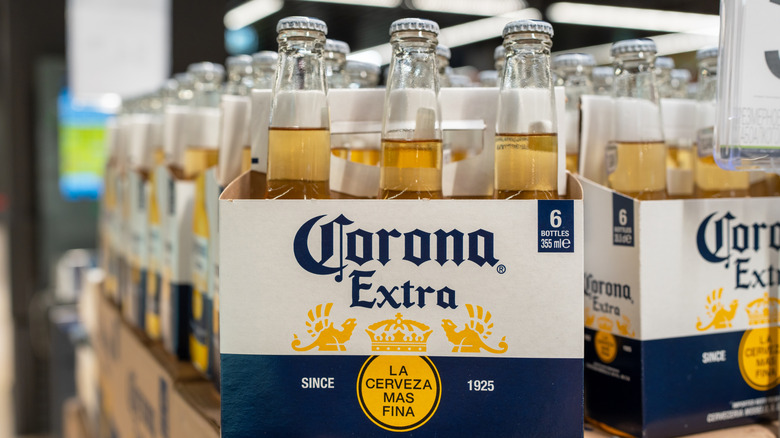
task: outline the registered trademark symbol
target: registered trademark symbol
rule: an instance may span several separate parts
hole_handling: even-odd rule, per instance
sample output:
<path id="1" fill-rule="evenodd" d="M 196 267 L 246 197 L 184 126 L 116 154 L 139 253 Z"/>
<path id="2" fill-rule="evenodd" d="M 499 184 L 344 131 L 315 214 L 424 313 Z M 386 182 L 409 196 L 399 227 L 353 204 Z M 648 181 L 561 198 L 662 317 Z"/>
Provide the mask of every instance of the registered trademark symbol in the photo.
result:
<path id="1" fill-rule="evenodd" d="M 497 267 L 497 272 L 500 274 L 504 274 L 506 271 L 506 266 L 502 264 L 499 264 Z"/>

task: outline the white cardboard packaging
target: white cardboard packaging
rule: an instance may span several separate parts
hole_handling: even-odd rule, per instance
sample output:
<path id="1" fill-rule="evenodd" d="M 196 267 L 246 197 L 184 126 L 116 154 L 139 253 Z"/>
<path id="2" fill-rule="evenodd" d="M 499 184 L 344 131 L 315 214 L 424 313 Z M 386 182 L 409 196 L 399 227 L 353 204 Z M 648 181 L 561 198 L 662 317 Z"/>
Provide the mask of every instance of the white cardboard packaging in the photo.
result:
<path id="1" fill-rule="evenodd" d="M 160 320 L 163 343 L 168 351 L 185 360 L 189 359 L 188 318 L 192 294 L 191 272 L 193 244 L 192 223 L 194 188 L 193 181 L 176 179 L 169 168 L 163 168 L 160 173 L 164 182 L 163 194 L 165 201 L 163 242 L 163 264 L 160 303 Z"/>
<path id="2" fill-rule="evenodd" d="M 220 199 L 220 344 L 222 375 L 222 436 L 290 435 L 301 436 L 343 435 L 384 436 L 391 431 L 431 437 L 437 434 L 507 436 L 518 433 L 573 437 L 582 433 L 582 362 L 580 281 L 582 274 L 582 205 L 579 183 L 568 181 L 574 200 L 542 201 L 447 200 L 441 201 L 387 201 L 369 200 L 277 201 L 249 199 L 254 171 L 241 176 L 225 189 Z M 495 125 L 494 115 L 484 126 Z"/>
<path id="3" fill-rule="evenodd" d="M 598 175 L 597 157 L 586 156 L 583 183 L 585 203 L 585 417 L 633 436 L 662 437 L 689 434 L 775 418 L 778 404 L 775 353 L 778 349 L 777 324 L 780 235 L 780 200 L 775 198 L 703 199 L 636 201 L 587 179 Z M 610 137 L 599 126 L 610 105 L 589 105 L 583 100 L 583 140 L 597 151 L 599 139 Z"/>

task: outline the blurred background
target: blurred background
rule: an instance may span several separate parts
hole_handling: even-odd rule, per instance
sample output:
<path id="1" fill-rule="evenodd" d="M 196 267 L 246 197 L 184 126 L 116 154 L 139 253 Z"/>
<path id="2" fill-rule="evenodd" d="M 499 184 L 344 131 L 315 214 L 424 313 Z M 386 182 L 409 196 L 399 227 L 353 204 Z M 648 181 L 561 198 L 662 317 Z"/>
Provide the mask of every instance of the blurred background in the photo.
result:
<path id="1" fill-rule="evenodd" d="M 493 53 L 505 23 L 518 18 L 539 18 L 551 22 L 555 29 L 553 52 L 584 52 L 593 54 L 600 65 L 610 64 L 609 45 L 616 40 L 653 36 L 661 54 L 673 57 L 677 67 L 689 69 L 696 81 L 695 50 L 718 42 L 718 3 L 712 0 L 609 0 L 594 4 L 537 0 L 137 0 L 0 0 L 0 438 L 19 436 L 61 436 L 62 401 L 75 394 L 74 359 L 83 336 L 77 323 L 74 305 L 84 269 L 94 264 L 94 252 L 70 250 L 96 248 L 97 200 L 102 192 L 105 122 L 125 98 L 156 90 L 172 73 L 184 71 L 191 62 L 208 61 L 223 63 L 228 55 L 276 49 L 276 21 L 288 15 L 316 16 L 328 23 L 330 37 L 348 42 L 353 52 L 349 58 L 384 66 L 389 60 L 388 29 L 392 20 L 414 16 L 436 20 L 442 29 L 440 43 L 451 47 L 453 70 L 477 82 L 477 72 L 494 68 Z"/>

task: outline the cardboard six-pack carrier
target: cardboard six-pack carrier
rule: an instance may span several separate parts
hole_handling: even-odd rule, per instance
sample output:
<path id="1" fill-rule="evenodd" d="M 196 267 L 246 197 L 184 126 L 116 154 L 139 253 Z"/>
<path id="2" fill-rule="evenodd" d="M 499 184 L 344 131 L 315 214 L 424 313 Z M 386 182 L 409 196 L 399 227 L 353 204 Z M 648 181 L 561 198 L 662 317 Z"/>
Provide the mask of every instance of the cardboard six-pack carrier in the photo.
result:
<path id="1" fill-rule="evenodd" d="M 220 335 L 223 436 L 275 435 L 280 436 L 387 436 L 405 432 L 415 436 L 574 436 L 582 434 L 582 300 L 583 208 L 580 184 L 569 177 L 567 199 L 543 201 L 446 200 L 438 201 L 316 200 L 250 200 L 252 188 L 264 184 L 262 173 L 246 172 L 225 189 L 220 199 Z M 445 192 L 456 190 L 447 173 L 491 166 L 497 89 L 451 90 L 441 92 L 444 124 L 482 127 L 483 150 L 475 156 L 445 167 Z M 361 91 L 375 92 L 374 114 L 381 114 L 383 92 L 355 90 L 331 94 L 331 118 L 334 129 L 354 114 L 372 112 L 371 107 L 349 105 L 362 99 Z M 365 134 L 368 124 L 358 124 L 355 133 Z M 460 105 L 444 105 L 450 99 Z"/>
<path id="2" fill-rule="evenodd" d="M 591 179 L 582 179 L 585 202 L 585 255 L 584 284 L 585 312 L 585 416 L 607 428 L 637 436 L 660 437 L 684 435 L 777 418 L 778 396 L 778 286 L 780 279 L 780 201 L 776 198 L 702 199 L 639 201 L 626 197 L 595 182 L 603 174 L 595 164 L 586 160 L 580 170 Z M 604 114 L 609 114 L 609 99 L 586 96 L 583 100 L 583 144 L 586 149 L 605 144 Z"/>

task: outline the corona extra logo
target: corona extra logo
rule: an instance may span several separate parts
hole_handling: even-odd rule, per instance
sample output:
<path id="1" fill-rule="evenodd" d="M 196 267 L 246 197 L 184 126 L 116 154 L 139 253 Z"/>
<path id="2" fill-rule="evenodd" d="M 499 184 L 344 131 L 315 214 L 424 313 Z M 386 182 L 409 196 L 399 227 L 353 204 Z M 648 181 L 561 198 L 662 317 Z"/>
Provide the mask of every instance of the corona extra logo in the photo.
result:
<path id="1" fill-rule="evenodd" d="M 716 219 L 717 211 L 706 217 L 699 226 L 696 239 L 698 253 L 708 262 L 716 264 L 723 263 L 724 268 L 728 269 L 733 266 L 736 281 L 735 289 L 768 288 L 780 285 L 780 270 L 775 263 L 765 264 L 767 260 L 776 260 L 777 254 L 780 249 L 780 222 L 769 224 L 762 222 L 747 224 L 739 222 L 735 216 L 728 212 Z M 750 262 L 755 254 L 757 263 Z"/>
<path id="2" fill-rule="evenodd" d="M 367 264 L 372 267 L 384 266 L 397 257 L 418 267 L 429 261 L 442 266 L 449 263 L 459 266 L 467 260 L 481 267 L 485 265 L 494 266 L 500 261 L 494 256 L 494 236 L 492 232 L 481 229 L 466 233 L 456 229 L 449 231 L 439 230 L 432 232 L 416 229 L 402 233 L 395 228 L 372 231 L 350 227 L 355 222 L 342 215 L 328 222 L 323 221 L 324 214 L 308 220 L 299 228 L 294 237 L 293 250 L 296 261 L 306 272 L 323 276 L 335 274 L 335 282 L 341 282 L 345 276 L 344 270 L 352 264 L 362 267 Z M 390 285 L 376 285 L 370 281 L 377 269 L 366 270 L 352 269 L 348 276 L 351 280 L 352 303 L 349 307 L 380 308 L 386 305 L 394 309 L 417 307 L 422 308 L 434 300 L 436 305 L 445 309 L 454 309 L 458 307 L 455 290 L 447 286 L 422 284 L 418 281 L 409 280 Z M 312 232 L 321 220 L 320 233 Z M 319 255 L 315 257 L 312 247 L 319 249 Z"/>
<path id="3" fill-rule="evenodd" d="M 759 326 L 771 324 L 776 324 L 778 321 L 778 313 L 780 310 L 780 302 L 777 298 L 771 297 L 765 292 L 763 297 L 750 302 L 746 307 L 746 311 L 748 316 L 749 325 L 754 326 Z"/>
<path id="4" fill-rule="evenodd" d="M 308 272 L 318 275 L 327 275 L 336 274 L 335 281 L 342 282 L 347 261 L 361 266 L 372 261 L 378 262 L 385 267 L 393 258 L 391 250 L 400 247 L 393 242 L 399 241 L 402 252 L 402 259 L 417 266 L 430 261 L 434 261 L 442 266 L 449 261 L 459 266 L 466 260 L 480 266 L 487 265 L 494 266 L 500 261 L 494 257 L 494 236 L 492 232 L 481 229 L 466 233 L 454 229 L 450 231 L 438 230 L 431 233 L 418 229 L 402 232 L 394 228 L 374 231 L 367 231 L 360 228 L 348 229 L 355 222 L 342 215 L 320 225 L 319 241 L 320 253 L 318 258 L 314 256 L 310 244 L 316 241 L 311 238 L 314 226 L 326 216 L 321 214 L 304 223 L 297 232 L 294 239 L 294 255 L 300 266 Z M 329 264 L 338 250 L 338 262 Z"/>
<path id="5" fill-rule="evenodd" d="M 427 341 L 432 331 L 427 325 L 415 321 L 403 319 L 403 315 L 399 312 L 394 319 L 385 320 L 370 325 L 366 330 L 371 340 L 372 346 L 372 351 L 385 352 L 395 351 L 396 352 L 423 352 L 427 351 Z"/>
<path id="6" fill-rule="evenodd" d="M 699 226 L 696 239 L 698 251 L 705 260 L 711 263 L 725 263 L 726 268 L 730 267 L 731 257 L 737 254 L 741 255 L 750 250 L 756 252 L 767 246 L 775 251 L 780 251 L 780 221 L 773 224 L 760 223 L 746 224 L 737 222 L 735 216 L 728 212 L 717 219 L 713 218 L 719 213 L 715 212 L 706 217 Z"/>

